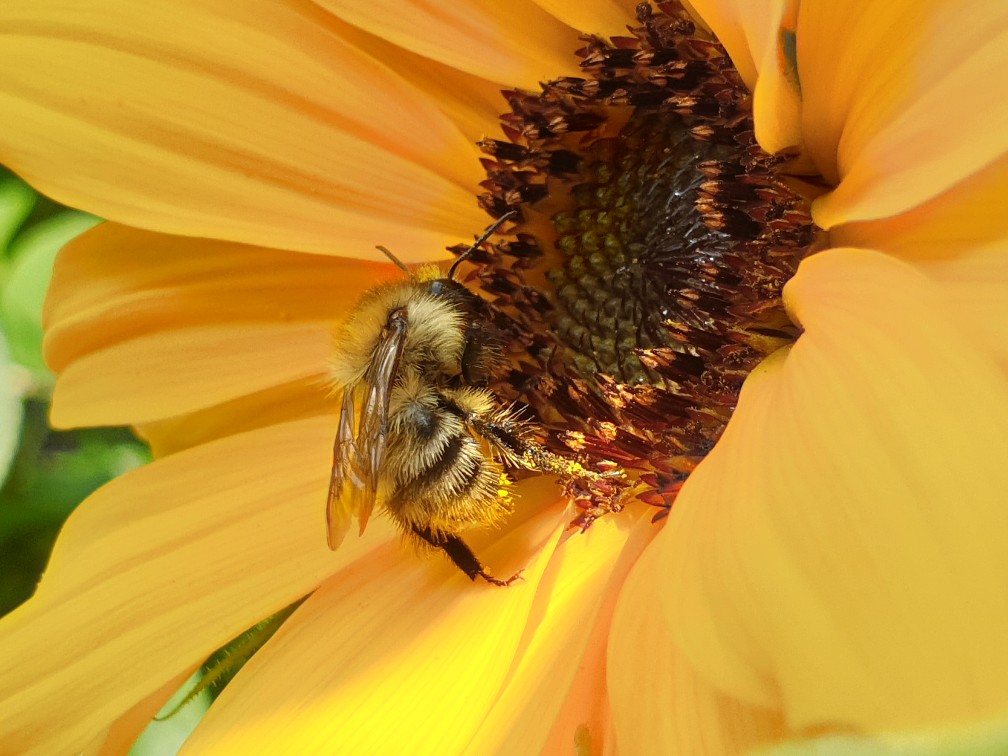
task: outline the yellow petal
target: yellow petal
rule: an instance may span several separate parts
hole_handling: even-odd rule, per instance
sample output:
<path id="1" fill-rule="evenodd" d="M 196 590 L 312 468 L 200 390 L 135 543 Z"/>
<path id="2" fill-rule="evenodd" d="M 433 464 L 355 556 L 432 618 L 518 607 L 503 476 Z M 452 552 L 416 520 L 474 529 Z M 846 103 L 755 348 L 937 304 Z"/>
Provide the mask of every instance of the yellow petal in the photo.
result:
<path id="1" fill-rule="evenodd" d="M 519 649 L 513 668 L 496 701 L 466 749 L 471 753 L 571 753 L 579 731 L 585 731 L 596 740 L 601 740 L 604 729 L 598 709 L 605 706 L 605 652 L 613 606 L 626 574 L 658 530 L 648 524 L 654 510 L 635 504 L 618 516 L 598 520 L 586 534 L 569 532 L 557 551 L 541 583 L 531 614 L 541 618 L 528 632 Z"/>
<path id="2" fill-rule="evenodd" d="M 1004 210 L 1004 199 L 1008 194 L 1008 160 L 1006 156 L 952 189 L 911 210 L 889 218 L 845 224 L 831 231 L 830 238 L 835 245 L 867 247 L 882 250 L 911 263 L 941 285 L 953 313 L 985 343 L 985 348 L 1008 366 L 1008 341 L 1003 337 L 1008 331 L 1008 214 Z"/>
<path id="3" fill-rule="evenodd" d="M 53 419 L 61 425 L 139 423 L 193 411 L 294 381 L 313 381 L 320 401 L 326 393 L 324 373 L 332 348 L 332 329 L 367 287 L 402 274 L 392 266 L 324 256 L 282 252 L 216 241 L 188 239 L 106 224 L 76 239 L 59 255 L 47 303 L 46 359 L 60 374 L 54 398 Z"/>
<path id="4" fill-rule="evenodd" d="M 195 411 L 134 426 L 138 434 L 149 445 L 154 456 L 160 457 L 216 439 L 266 426 L 329 413 L 335 415 L 338 411 L 330 393 L 320 382 L 318 376 L 275 386 Z"/>
<path id="5" fill-rule="evenodd" d="M 530 0 L 511 0 L 505 3 L 486 0 L 458 0 L 450 9 L 414 0 L 392 2 L 368 0 L 317 0 L 318 4 L 342 19 L 373 35 L 387 40 L 403 48 L 473 75 L 511 87 L 515 86 L 536 90 L 539 81 L 576 73 L 577 63 L 573 51 L 578 48 L 577 32 L 545 12 Z"/>
<path id="6" fill-rule="evenodd" d="M 46 302 L 45 314 L 47 362 L 58 372 L 83 355 L 143 335 L 176 328 L 221 323 L 291 323 L 336 320 L 344 315 L 363 291 L 380 282 L 403 276 L 393 265 L 278 251 L 232 243 L 172 236 L 106 223 L 73 240 L 58 256 Z"/>
<path id="7" fill-rule="evenodd" d="M 797 10 L 797 0 L 781 0 L 766 6 L 762 41 L 761 58 L 757 59 L 758 72 L 753 97 L 753 112 L 755 131 L 758 142 L 768 153 L 773 154 L 790 147 L 799 147 L 802 143 L 800 105 L 797 76 L 790 50 L 794 38 Z M 746 4 L 746 8 L 762 7 Z"/>
<path id="8" fill-rule="evenodd" d="M 941 285 L 942 294 L 946 297 L 949 309 L 969 334 L 995 359 L 1008 369 L 1008 341 L 1004 338 L 1008 330 L 1008 239 L 999 244 L 976 249 L 953 260 L 935 260 L 918 265 L 922 270 Z"/>
<path id="9" fill-rule="evenodd" d="M 802 87 L 802 117 L 807 149 L 819 172 L 833 185 L 839 181 L 838 148 L 841 135 L 852 112 L 867 95 L 883 97 L 894 107 L 897 92 L 884 94 L 881 88 L 901 65 L 907 66 L 915 51 L 911 49 L 913 38 L 921 33 L 916 24 L 907 24 L 910 8 L 921 8 L 925 4 L 899 0 L 882 5 L 865 0 L 839 4 L 813 0 L 802 4 L 798 18 L 797 37 L 797 58 Z"/>
<path id="10" fill-rule="evenodd" d="M 921 205 L 894 216 L 875 220 L 846 223 L 830 231 L 830 239 L 834 246 L 852 246 L 878 249 L 918 265 L 942 261 L 953 263 L 959 255 L 969 255 L 974 249 L 1001 244 L 1008 238 L 1008 213 L 1004 213 L 1004 202 L 1008 192 L 1008 154 L 954 187 Z"/>
<path id="11" fill-rule="evenodd" d="M 782 715 L 777 711 L 749 707 L 717 690 L 693 669 L 674 644 L 672 633 L 659 610 L 661 593 L 667 589 L 659 552 L 651 547 L 637 562 L 619 599 L 611 629 L 607 676 L 618 752 L 627 754 L 672 753 L 740 753 L 777 739 L 783 730 Z"/>
<path id="12" fill-rule="evenodd" d="M 838 189 L 818 200 L 813 212 L 818 225 L 828 229 L 843 222 L 883 217 L 921 204 L 1003 156 L 1005 149 L 1003 134 L 1008 125 L 1008 104 L 1002 74 L 1008 61 L 1008 6 L 1002 3 L 979 4 L 968 13 L 939 0 L 900 0 L 882 5 L 861 0 L 855 3 L 803 2 L 798 21 L 798 60 L 803 96 L 803 125 L 809 151 L 821 174 Z"/>
<path id="13" fill-rule="evenodd" d="M 756 134 L 761 146 L 771 154 L 800 142 L 799 102 L 797 84 L 789 71 L 790 61 L 783 56 L 784 35 L 793 32 L 797 12 L 795 0 L 774 0 L 770 2 L 754 3 L 743 0 L 690 0 L 687 6 L 713 33 L 725 48 L 747 87 L 754 92 L 753 106 Z"/>
<path id="14" fill-rule="evenodd" d="M 499 575 L 524 565 L 524 579 L 505 589 L 472 582 L 437 554 L 427 564 L 395 544 L 355 563 L 312 595 L 266 647 L 249 663 L 215 703 L 186 746 L 191 753 L 289 752 L 294 753 L 459 753 L 492 704 L 530 621 L 539 622 L 529 613 L 542 584 L 543 574 L 566 523 L 563 507 L 553 506 L 541 511 L 488 548 L 483 540 L 471 539 L 474 551 Z M 535 485 L 557 497 L 555 484 L 540 479 Z M 503 557 L 532 552 L 531 560 L 520 564 Z"/>
<path id="15" fill-rule="evenodd" d="M 195 0 L 137 4 L 123 0 L 104 0 L 70 8 L 53 0 L 7 3 L 3 12 L 5 35 L 0 51 L 0 107 L 9 126 L 0 138 L 4 162 L 48 195 L 108 218 L 161 231 L 242 241 L 283 248 L 351 255 L 383 241 L 410 257 L 436 255 L 450 237 L 485 225 L 472 195 L 481 176 L 474 146 L 425 94 L 340 37 L 331 16 L 320 8 L 251 0 L 238 4 L 209 4 Z"/>
<path id="16" fill-rule="evenodd" d="M 377 521 L 361 539 L 349 539 L 337 553 L 330 552 L 325 544 L 323 512 L 333 430 L 330 417 L 298 422 L 237 436 L 169 457 L 114 480 L 83 503 L 66 524 L 36 596 L 0 622 L 0 724 L 4 749 L 17 753 L 77 753 L 129 709 L 246 628 L 314 589 L 325 577 L 396 539 L 389 526 Z M 53 727 L 53 702 L 58 702 L 59 727 Z"/>
<path id="17" fill-rule="evenodd" d="M 61 372 L 52 397 L 51 420 L 56 427 L 142 423 L 188 412 L 273 386 L 300 379 L 315 379 L 321 396 L 327 393 L 324 368 L 332 349 L 332 335 L 329 323 L 300 324 L 244 324 L 182 328 L 147 336 L 139 336 L 121 344 L 95 351 L 76 360 Z"/>
<path id="18" fill-rule="evenodd" d="M 737 410 L 719 444 L 691 476 L 656 543 L 667 582 L 661 599 L 675 642 L 696 671 L 726 693 L 752 706 L 783 710 L 790 730 L 851 728 L 864 731 L 967 722 L 1004 711 L 1008 652 L 1002 638 L 1008 615 L 1005 489 L 1008 485 L 1008 390 L 1003 371 L 972 343 L 946 311 L 940 290 L 912 267 L 877 252 L 845 249 L 821 253 L 805 261 L 785 290 L 786 304 L 805 331 L 791 350 L 773 355 L 746 381 Z"/>
<path id="19" fill-rule="evenodd" d="M 569 26 L 584 33 L 597 35 L 606 38 L 614 36 L 626 36 L 626 26 L 637 24 L 634 11 L 636 4 L 635 0 L 586 0 L 582 2 L 572 3 L 567 0 L 535 0 L 537 5 Z"/>

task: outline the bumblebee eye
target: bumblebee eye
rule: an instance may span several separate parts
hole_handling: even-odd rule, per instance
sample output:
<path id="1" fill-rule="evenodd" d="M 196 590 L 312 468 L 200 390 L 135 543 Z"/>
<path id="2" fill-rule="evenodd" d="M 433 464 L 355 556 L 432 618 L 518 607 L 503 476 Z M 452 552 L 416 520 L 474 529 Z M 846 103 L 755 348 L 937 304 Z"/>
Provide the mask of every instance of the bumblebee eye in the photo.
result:
<path id="1" fill-rule="evenodd" d="M 436 279 L 430 282 L 429 290 L 432 295 L 437 296 L 441 296 L 445 293 L 446 289 L 444 280 Z"/>

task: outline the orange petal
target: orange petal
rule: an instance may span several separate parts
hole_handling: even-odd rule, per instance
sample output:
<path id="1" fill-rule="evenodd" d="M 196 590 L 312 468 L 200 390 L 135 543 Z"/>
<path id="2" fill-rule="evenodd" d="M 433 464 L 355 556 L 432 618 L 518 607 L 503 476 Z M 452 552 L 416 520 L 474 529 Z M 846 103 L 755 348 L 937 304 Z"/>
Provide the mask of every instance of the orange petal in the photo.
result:
<path id="1" fill-rule="evenodd" d="M 776 49 L 777 34 L 785 0 L 774 0 L 770 3 L 758 4 L 749 3 L 744 0 L 690 0 L 690 5 L 694 11 L 711 30 L 727 51 L 744 82 L 752 90 L 755 86 L 760 65 L 768 48 Z"/>
<path id="2" fill-rule="evenodd" d="M 325 396 L 325 365 L 331 354 L 332 329 L 366 288 L 400 273 L 393 265 L 270 250 L 229 243 L 168 236 L 107 223 L 76 239 L 59 256 L 47 303 L 46 359 L 60 375 L 54 398 L 53 420 L 63 425 L 145 422 L 191 411 L 297 380 L 314 380 L 320 399 Z"/>
<path id="3" fill-rule="evenodd" d="M 14 752 L 77 753 L 129 709 L 246 628 L 314 589 L 325 577 L 395 540 L 390 527 L 376 522 L 361 539 L 349 539 L 335 555 L 325 545 L 323 512 L 333 430 L 330 418 L 296 422 L 230 438 L 169 457 L 121 477 L 98 491 L 76 510 L 62 532 L 36 596 L 0 622 L 0 732 L 4 733 L 4 749 Z M 58 701 L 58 727 L 54 724 L 53 701 Z"/>
<path id="4" fill-rule="evenodd" d="M 537 90 L 539 81 L 576 73 L 578 69 L 573 51 L 578 48 L 577 32 L 544 11 L 532 0 L 511 0 L 505 3 L 476 0 L 460 0 L 452 4 L 450 11 L 440 6 L 418 1 L 386 2 L 371 0 L 315 0 L 335 15 L 371 34 L 389 41 L 407 50 L 484 79 L 508 86 Z"/>
<path id="5" fill-rule="evenodd" d="M 823 252 L 806 260 L 785 290 L 786 305 L 805 331 L 790 350 L 775 354 L 746 380 L 737 410 L 719 444 L 689 479 L 656 546 L 667 583 L 660 596 L 675 642 L 695 669 L 720 689 L 750 705 L 783 710 L 790 730 L 850 728 L 863 731 L 966 722 L 1004 710 L 1008 652 L 1002 640 L 1008 614 L 1005 490 L 1008 486 L 1008 388 L 1002 370 L 984 355 L 947 312 L 940 290 L 912 267 L 877 252 L 846 249 Z"/>
<path id="6" fill-rule="evenodd" d="M 499 116 L 507 108 L 500 84 L 465 72 L 454 67 L 409 51 L 390 42 L 344 22 L 334 17 L 331 22 L 339 31 L 341 38 L 352 44 L 372 58 L 383 62 L 399 76 L 422 92 L 426 98 L 449 118 L 470 143 L 475 143 L 484 136 L 498 131 Z"/>
<path id="7" fill-rule="evenodd" d="M 543 575 L 566 523 L 562 507 L 552 506 L 531 518 L 487 549 L 472 541 L 475 552 L 500 575 L 524 565 L 523 580 L 505 589 L 471 582 L 453 566 L 435 555 L 429 564 L 421 564 L 416 556 L 394 544 L 355 564 L 322 586 L 243 670 L 217 700 L 186 746 L 194 753 L 290 752 L 295 753 L 460 753 L 493 702 L 530 620 L 530 611 L 542 585 Z M 535 555 L 527 563 L 508 564 L 504 557 L 530 551 Z M 555 484 L 540 480 L 535 485 L 557 497 Z"/>
<path id="8" fill-rule="evenodd" d="M 534 0 L 537 5 L 569 26 L 584 33 L 597 35 L 607 38 L 626 34 L 626 27 L 636 23 L 634 11 L 636 4 L 635 0 L 588 0 L 572 3 L 567 0 Z"/>
<path id="9" fill-rule="evenodd" d="M 634 504 L 621 515 L 598 520 L 586 534 L 572 533 L 560 544 L 542 582 L 530 614 L 541 619 L 526 633 L 506 683 L 466 749 L 472 753 L 570 753 L 580 730 L 599 742 L 604 734 L 600 707 L 605 707 L 605 651 L 613 605 L 627 573 L 658 528 L 649 525 L 652 509 Z"/>
<path id="10" fill-rule="evenodd" d="M 811 156 L 826 180 L 840 184 L 834 192 L 819 199 L 813 209 L 816 222 L 826 229 L 847 221 L 885 217 L 923 203 L 1004 155 L 1003 133 L 1008 126 L 1008 98 L 1004 97 L 1001 73 L 1008 63 L 1008 8 L 1004 3 L 979 4 L 969 15 L 941 0 L 900 0 L 882 5 L 864 0 L 853 3 L 803 2 L 798 21 L 798 62 L 802 85 L 804 131 Z"/>
<path id="11" fill-rule="evenodd" d="M 0 52 L 0 107 L 11 125 L 0 138 L 3 162 L 46 193 L 67 204 L 133 225 L 187 235 L 229 239 L 283 248 L 353 255 L 383 241 L 410 257 L 433 256 L 455 235 L 485 225 L 473 196 L 481 174 L 475 148 L 425 94 L 340 37 L 331 16 L 319 8 L 250 0 L 239 5 L 214 5 L 192 0 L 136 4 L 123 0 L 99 0 L 78 11 L 49 0 L 5 5 L 5 40 Z"/>
<path id="12" fill-rule="evenodd" d="M 659 611 L 661 593 L 667 589 L 660 552 L 652 547 L 643 554 L 630 575 L 617 605 L 610 638 L 607 680 L 612 708 L 617 749 L 621 753 L 741 753 L 778 739 L 783 729 L 781 712 L 747 706 L 717 690 L 692 668 L 674 644 L 672 632 Z"/>

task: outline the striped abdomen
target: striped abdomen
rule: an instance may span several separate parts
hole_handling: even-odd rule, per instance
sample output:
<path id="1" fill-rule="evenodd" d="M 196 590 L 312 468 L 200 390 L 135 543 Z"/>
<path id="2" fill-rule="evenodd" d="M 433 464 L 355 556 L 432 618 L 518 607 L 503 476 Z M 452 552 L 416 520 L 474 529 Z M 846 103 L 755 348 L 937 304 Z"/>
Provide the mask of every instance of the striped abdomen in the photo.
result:
<path id="1" fill-rule="evenodd" d="M 385 506 L 392 516 L 407 530 L 415 524 L 454 534 L 472 525 L 491 525 L 509 512 L 506 498 L 498 495 L 502 470 L 498 464 L 488 457 L 482 445 L 472 434 L 463 419 L 469 413 L 483 408 L 484 393 L 471 390 L 442 392 L 417 380 L 406 380 L 395 392 L 390 406 L 387 463 L 384 470 Z"/>

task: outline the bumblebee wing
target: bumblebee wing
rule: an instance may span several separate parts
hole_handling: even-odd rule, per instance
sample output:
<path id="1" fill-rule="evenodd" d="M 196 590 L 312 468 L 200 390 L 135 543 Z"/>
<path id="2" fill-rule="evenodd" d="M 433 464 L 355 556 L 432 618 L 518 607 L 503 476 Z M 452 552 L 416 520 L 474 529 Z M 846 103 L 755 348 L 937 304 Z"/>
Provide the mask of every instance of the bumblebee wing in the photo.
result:
<path id="1" fill-rule="evenodd" d="M 398 371 L 398 367 L 408 332 L 408 320 L 405 308 L 397 308 L 391 312 L 369 366 L 365 379 L 367 386 L 357 440 L 362 478 L 356 507 L 361 533 L 365 528 L 377 495 L 377 488 L 387 440 L 390 397 Z"/>
<path id="2" fill-rule="evenodd" d="M 360 468 L 360 451 L 354 438 L 355 426 L 355 396 L 358 387 L 351 386 L 344 389 L 339 425 L 334 444 L 332 470 L 329 486 L 326 512 L 327 518 L 327 539 L 330 549 L 335 550 L 340 545 L 349 529 L 354 509 L 354 497 L 347 494 L 344 487 L 348 478 L 353 481 L 355 486 L 361 485 L 362 475 Z"/>
<path id="3" fill-rule="evenodd" d="M 334 445 L 333 462 L 327 501 L 327 538 L 330 549 L 335 550 L 345 537 L 354 513 L 358 516 L 362 533 L 374 506 L 387 439 L 390 398 L 406 338 L 408 322 L 405 309 L 399 307 L 390 314 L 368 366 L 363 385 L 349 386 L 344 391 L 338 430 Z M 355 414 L 358 401 L 361 405 L 361 416 L 358 424 Z"/>

